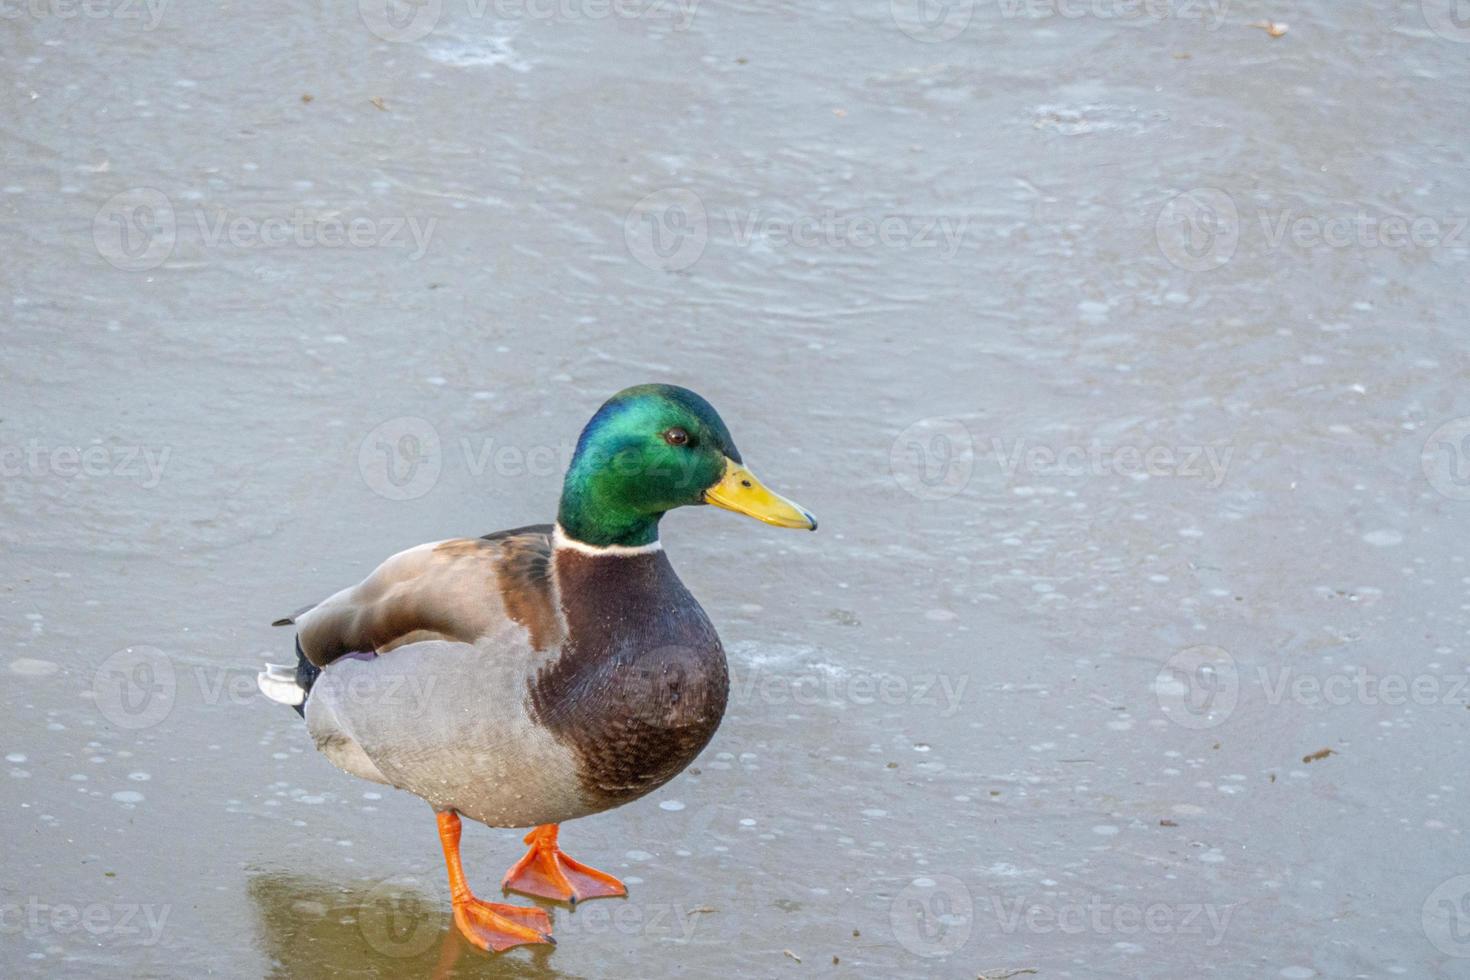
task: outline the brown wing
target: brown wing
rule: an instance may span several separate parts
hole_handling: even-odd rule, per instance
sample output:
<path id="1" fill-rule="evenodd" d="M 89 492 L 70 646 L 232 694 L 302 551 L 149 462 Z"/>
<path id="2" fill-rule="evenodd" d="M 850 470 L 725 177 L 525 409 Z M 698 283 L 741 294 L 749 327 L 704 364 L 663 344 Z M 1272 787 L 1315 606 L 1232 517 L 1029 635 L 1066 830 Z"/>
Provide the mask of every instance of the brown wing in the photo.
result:
<path id="1" fill-rule="evenodd" d="M 518 625 L 532 647 L 539 650 L 560 644 L 563 630 L 550 573 L 551 525 L 536 525 L 500 532 L 475 539 L 454 539 L 418 546 L 390 557 L 363 581 L 290 618 L 297 626 L 302 650 L 314 665 L 323 666 L 343 655 L 358 652 L 384 652 L 407 643 L 436 639 L 471 642 Z"/>

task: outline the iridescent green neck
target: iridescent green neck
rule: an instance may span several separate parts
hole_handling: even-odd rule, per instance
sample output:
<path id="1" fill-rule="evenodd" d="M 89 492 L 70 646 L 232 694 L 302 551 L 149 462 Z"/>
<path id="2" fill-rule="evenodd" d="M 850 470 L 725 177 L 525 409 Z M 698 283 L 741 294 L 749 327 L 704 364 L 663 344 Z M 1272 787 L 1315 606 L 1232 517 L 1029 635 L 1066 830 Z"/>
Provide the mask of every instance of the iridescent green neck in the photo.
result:
<path id="1" fill-rule="evenodd" d="M 583 543 L 600 547 L 615 545 L 634 547 L 650 544 L 658 539 L 658 524 L 662 514 L 649 515 L 631 508 L 615 499 L 606 480 L 599 479 L 599 473 L 590 466 L 579 467 L 575 459 L 565 481 L 557 521 L 568 536 Z"/>
<path id="2" fill-rule="evenodd" d="M 583 429 L 565 479 L 559 511 L 559 522 L 566 536 L 589 545 L 639 547 L 657 542 L 659 520 L 670 509 L 704 503 L 704 491 L 722 477 L 727 457 L 740 460 L 727 429 L 709 404 L 689 390 L 667 385 L 644 385 L 626 389 L 606 401 Z"/>

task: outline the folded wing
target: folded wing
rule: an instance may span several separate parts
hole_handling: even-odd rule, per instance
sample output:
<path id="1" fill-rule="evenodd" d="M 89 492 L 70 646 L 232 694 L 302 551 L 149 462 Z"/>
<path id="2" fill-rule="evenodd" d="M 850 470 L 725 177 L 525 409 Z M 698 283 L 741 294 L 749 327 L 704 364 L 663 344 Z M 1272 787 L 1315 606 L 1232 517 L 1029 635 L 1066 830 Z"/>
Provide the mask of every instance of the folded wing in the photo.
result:
<path id="1" fill-rule="evenodd" d="M 387 559 L 363 581 L 279 623 L 296 625 L 303 654 L 320 668 L 349 653 L 384 653 L 403 645 L 428 640 L 447 640 L 473 644 L 488 638 L 503 637 L 508 645 L 543 650 L 560 646 L 564 631 L 550 571 L 551 525 L 534 525 L 472 539 L 451 539 L 410 548 Z"/>

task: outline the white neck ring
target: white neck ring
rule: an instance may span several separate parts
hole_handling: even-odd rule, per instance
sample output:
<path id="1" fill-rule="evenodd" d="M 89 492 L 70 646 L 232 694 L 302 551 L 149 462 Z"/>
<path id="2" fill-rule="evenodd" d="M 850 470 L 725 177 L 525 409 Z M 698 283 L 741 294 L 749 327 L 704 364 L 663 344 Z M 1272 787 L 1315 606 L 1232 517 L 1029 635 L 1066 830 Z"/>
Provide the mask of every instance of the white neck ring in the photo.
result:
<path id="1" fill-rule="evenodd" d="M 570 537 L 558 523 L 553 531 L 553 548 L 564 549 L 590 556 L 601 557 L 626 557 L 650 554 L 662 550 L 661 540 L 655 540 L 647 544 L 638 546 L 616 545 L 597 546 Z"/>

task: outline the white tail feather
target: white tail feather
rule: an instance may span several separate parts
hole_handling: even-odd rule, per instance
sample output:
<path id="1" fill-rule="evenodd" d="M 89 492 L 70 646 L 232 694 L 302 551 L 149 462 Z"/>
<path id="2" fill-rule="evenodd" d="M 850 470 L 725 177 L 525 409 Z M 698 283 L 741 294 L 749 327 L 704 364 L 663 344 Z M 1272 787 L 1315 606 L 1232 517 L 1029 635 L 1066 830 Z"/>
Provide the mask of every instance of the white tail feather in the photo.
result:
<path id="1" fill-rule="evenodd" d="M 306 691 L 297 684 L 295 668 L 273 664 L 265 664 L 265 670 L 257 673 L 257 683 L 264 696 L 279 703 L 294 706 L 300 706 L 305 701 Z"/>

